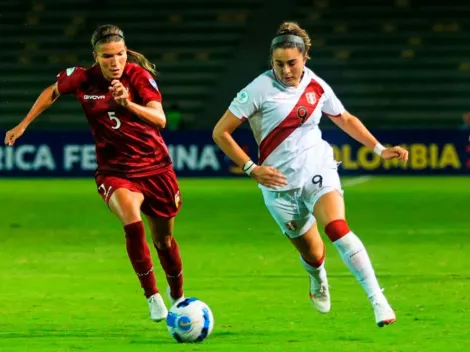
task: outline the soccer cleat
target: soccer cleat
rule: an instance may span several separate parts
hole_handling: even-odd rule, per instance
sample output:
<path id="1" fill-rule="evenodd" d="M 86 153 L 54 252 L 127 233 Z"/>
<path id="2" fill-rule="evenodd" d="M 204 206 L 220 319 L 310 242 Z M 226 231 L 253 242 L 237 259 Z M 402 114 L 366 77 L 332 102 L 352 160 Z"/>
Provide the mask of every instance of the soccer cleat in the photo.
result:
<path id="1" fill-rule="evenodd" d="M 371 302 L 374 312 L 375 316 L 376 324 L 380 327 L 394 323 L 396 319 L 395 313 L 383 295 L 377 298 L 373 297 L 371 298 Z"/>
<path id="2" fill-rule="evenodd" d="M 319 282 L 309 274 L 310 284 L 310 297 L 313 305 L 319 312 L 324 314 L 330 312 L 331 304 L 329 291 L 328 282 L 326 278 L 320 282 Z"/>
<path id="3" fill-rule="evenodd" d="M 172 306 L 177 303 L 185 299 L 184 295 L 176 299 L 174 299 L 171 295 L 170 287 L 167 287 L 166 291 L 167 295 L 168 298 Z"/>
<path id="4" fill-rule="evenodd" d="M 151 319 L 156 322 L 158 322 L 166 319 L 167 315 L 168 315 L 168 311 L 163 300 L 161 294 L 157 293 L 148 298 L 148 302 L 150 314 Z"/>

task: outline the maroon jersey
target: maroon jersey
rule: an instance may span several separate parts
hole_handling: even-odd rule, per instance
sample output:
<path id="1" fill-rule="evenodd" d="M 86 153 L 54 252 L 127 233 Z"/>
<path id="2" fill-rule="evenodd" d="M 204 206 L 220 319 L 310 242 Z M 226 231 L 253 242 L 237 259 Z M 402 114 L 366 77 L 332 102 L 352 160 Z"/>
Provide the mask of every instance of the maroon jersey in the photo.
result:
<path id="1" fill-rule="evenodd" d="M 87 69 L 80 67 L 70 68 L 58 74 L 57 88 L 61 95 L 74 94 L 83 107 L 96 144 L 97 174 L 107 174 L 130 177 L 141 177 L 162 172 L 171 167 L 171 160 L 165 143 L 158 129 L 147 124 L 115 101 L 108 89 L 111 83 L 103 77 L 100 67 L 97 65 Z M 136 64 L 127 63 L 120 81 L 128 89 L 131 101 L 144 106 L 151 101 L 161 102 L 161 95 L 154 80 L 148 71 Z"/>

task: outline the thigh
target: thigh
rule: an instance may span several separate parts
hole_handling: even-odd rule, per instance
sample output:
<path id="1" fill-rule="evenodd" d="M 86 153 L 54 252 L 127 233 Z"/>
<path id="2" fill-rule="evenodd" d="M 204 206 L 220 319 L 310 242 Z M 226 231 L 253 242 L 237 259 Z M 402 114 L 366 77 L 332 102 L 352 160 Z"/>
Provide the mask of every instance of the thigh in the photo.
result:
<path id="1" fill-rule="evenodd" d="M 142 205 L 142 212 L 149 217 L 170 219 L 176 216 L 181 208 L 182 204 L 181 194 L 174 170 L 171 169 L 163 173 L 155 175 L 139 180 L 139 185 L 141 186 L 145 199 Z"/>
<path id="2" fill-rule="evenodd" d="M 300 199 L 299 190 L 284 191 L 280 192 L 263 190 L 263 194 L 266 205 L 270 213 L 281 229 L 289 238 L 296 238 L 303 235 L 311 228 L 315 221 L 311 213 Z"/>
<path id="3" fill-rule="evenodd" d="M 324 227 L 334 220 L 345 219 L 345 209 L 344 200 L 342 194 L 336 191 L 333 191 L 323 195 L 316 203 L 314 209 L 314 216 L 320 223 Z"/>
<path id="4" fill-rule="evenodd" d="M 124 225 L 139 221 L 141 220 L 140 211 L 140 207 L 144 200 L 144 197 L 138 185 L 130 180 L 113 176 L 98 176 L 96 179 L 96 183 L 98 187 L 98 192 L 110 209 L 119 219 Z"/>
<path id="5" fill-rule="evenodd" d="M 322 164 L 315 170 L 313 175 L 307 180 L 302 189 L 302 198 L 307 208 L 312 212 L 316 206 L 317 202 L 328 193 L 336 193 L 342 197 L 343 193 L 338 172 L 338 163 L 333 158 L 333 156 L 328 153 L 325 158 Z"/>

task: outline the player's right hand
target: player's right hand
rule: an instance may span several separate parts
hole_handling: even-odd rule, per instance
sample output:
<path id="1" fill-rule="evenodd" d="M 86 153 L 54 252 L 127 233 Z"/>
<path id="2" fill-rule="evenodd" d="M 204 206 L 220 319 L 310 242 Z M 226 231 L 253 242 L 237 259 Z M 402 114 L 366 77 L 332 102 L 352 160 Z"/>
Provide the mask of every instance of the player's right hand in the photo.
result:
<path id="1" fill-rule="evenodd" d="M 256 166 L 252 171 L 250 175 L 252 177 L 259 183 L 269 188 L 275 189 L 279 187 L 287 185 L 286 176 L 282 174 L 276 169 L 272 167 L 266 166 Z"/>
<path id="2" fill-rule="evenodd" d="M 17 125 L 17 126 L 7 132 L 5 138 L 4 143 L 9 146 L 12 146 L 18 138 L 22 136 L 26 128 L 21 125 Z"/>

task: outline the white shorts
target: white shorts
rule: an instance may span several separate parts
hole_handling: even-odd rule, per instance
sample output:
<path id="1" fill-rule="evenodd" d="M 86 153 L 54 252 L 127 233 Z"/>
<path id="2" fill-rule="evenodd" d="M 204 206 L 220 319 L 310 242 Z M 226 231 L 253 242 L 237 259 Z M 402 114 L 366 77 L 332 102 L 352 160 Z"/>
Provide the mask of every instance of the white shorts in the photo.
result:
<path id="1" fill-rule="evenodd" d="M 337 190 L 342 196 L 343 192 L 338 172 L 338 163 L 334 160 L 332 148 L 330 147 L 325 152 L 324 156 L 312 175 L 307 179 L 302 187 L 284 191 L 278 191 L 262 189 L 265 203 L 272 216 L 278 224 L 281 229 L 288 237 L 293 238 L 299 237 L 307 232 L 315 222 L 313 211 L 315 205 L 319 198 L 325 194 Z"/>

